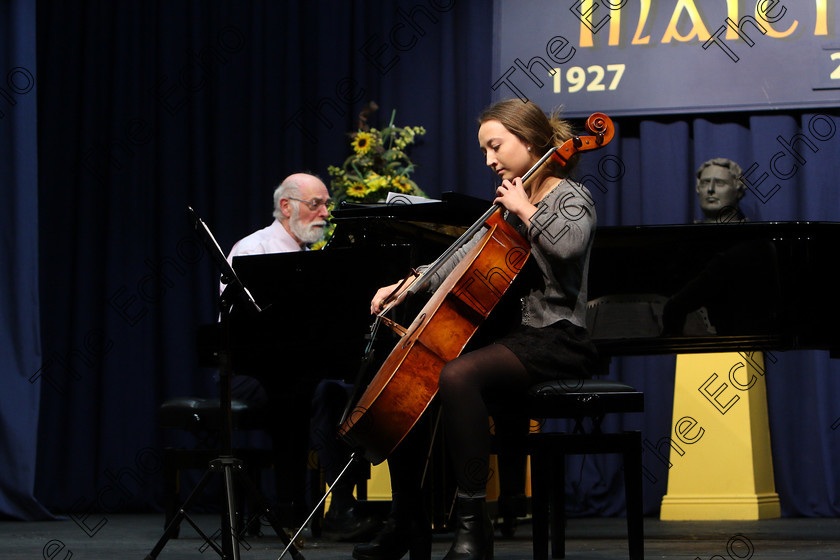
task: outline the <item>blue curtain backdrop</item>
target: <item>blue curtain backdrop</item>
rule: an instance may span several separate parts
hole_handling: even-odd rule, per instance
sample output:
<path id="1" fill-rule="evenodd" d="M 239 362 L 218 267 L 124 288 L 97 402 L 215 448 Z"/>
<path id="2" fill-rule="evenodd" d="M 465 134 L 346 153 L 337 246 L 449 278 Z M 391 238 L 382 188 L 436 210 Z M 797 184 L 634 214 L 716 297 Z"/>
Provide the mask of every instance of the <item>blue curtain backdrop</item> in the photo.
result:
<path id="1" fill-rule="evenodd" d="M 212 372 L 196 367 L 194 328 L 215 318 L 216 274 L 185 219 L 186 205 L 197 208 L 226 249 L 240 237 L 270 222 L 271 191 L 289 173 L 307 169 L 321 175 L 348 155 L 347 132 L 355 129 L 357 114 L 367 101 L 376 100 L 382 110 L 373 120 L 382 125 L 396 109 L 398 124 L 424 126 L 428 132 L 411 156 L 419 166 L 414 178 L 432 196 L 451 190 L 489 199 L 494 182 L 476 145 L 476 115 L 491 101 L 492 3 L 488 1 L 265 2 L 69 3 L 45 0 L 37 2 L 38 96 L 38 230 L 34 231 L 34 170 L 28 169 L 30 181 L 11 181 L 9 200 L 28 200 L 21 226 L 31 243 L 3 259 L 4 279 L 40 236 L 40 312 L 43 358 L 38 384 L 23 384 L 14 397 L 23 402 L 32 386 L 40 389 L 36 495 L 55 512 L 70 512 L 91 536 L 108 529 L 106 513 L 159 506 L 161 433 L 155 426 L 155 407 L 169 396 L 213 393 Z M 840 145 L 828 132 L 838 125 L 837 110 L 756 114 L 735 113 L 616 119 L 618 136 L 607 149 L 584 158 L 581 174 L 597 174 L 604 155 L 621 162 L 623 176 L 605 167 L 604 191 L 594 192 L 601 225 L 687 223 L 699 217 L 693 187 L 695 169 L 709 157 L 726 156 L 768 172 L 770 158 L 781 149 L 777 137 L 818 134 L 815 153 L 803 147 L 804 162 L 771 198 L 749 193 L 744 206 L 751 220 L 836 220 L 840 214 L 834 188 Z M 835 364 L 823 352 L 776 353 L 767 375 L 775 473 L 784 515 L 833 516 L 839 512 L 837 463 L 840 390 Z M 674 357 L 643 357 L 615 361 L 612 374 L 646 391 L 647 411 L 642 418 L 622 420 L 654 443 L 670 433 Z M 624 511 L 620 468 L 612 458 L 589 457 L 570 466 L 567 490 L 578 515 L 618 515 Z M 3 336 L 28 334 L 32 349 L 20 375 L 37 369 L 37 307 L 20 309 L 35 281 L 20 279 L 11 304 L 4 299 Z M 667 467 L 646 451 L 645 511 L 655 515 L 665 490 Z M 3 426 L 4 441 L 31 440 L 35 420 Z M 23 118 L 22 100 L 0 124 L 3 136 L 11 135 L 10 118 Z M 26 477 L 28 465 L 15 458 L 18 476 Z"/>
<path id="2" fill-rule="evenodd" d="M 38 200 L 35 22 L 35 7 L 25 0 L 0 3 L 0 189 L 4 203 L 0 207 L 0 326 L 0 456 L 0 515 L 23 519 L 49 519 L 50 513 L 34 498 L 40 385 L 30 381 L 40 368 L 40 350 L 38 276 Z"/>

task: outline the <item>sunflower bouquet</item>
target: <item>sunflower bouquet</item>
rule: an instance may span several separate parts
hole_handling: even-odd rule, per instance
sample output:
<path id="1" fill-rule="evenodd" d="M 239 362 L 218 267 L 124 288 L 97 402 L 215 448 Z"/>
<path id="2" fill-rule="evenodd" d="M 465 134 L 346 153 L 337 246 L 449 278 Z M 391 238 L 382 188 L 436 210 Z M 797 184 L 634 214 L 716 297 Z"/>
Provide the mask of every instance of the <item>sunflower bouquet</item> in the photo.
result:
<path id="1" fill-rule="evenodd" d="M 422 136 L 427 131 L 422 127 L 399 127 L 394 124 L 395 111 L 393 111 L 388 126 L 380 130 L 367 126 L 367 117 L 377 106 L 372 103 L 360 115 L 359 130 L 350 135 L 353 153 L 347 158 L 341 167 L 333 166 L 328 167 L 334 197 L 338 203 L 345 200 L 352 202 L 373 202 L 384 201 L 388 192 L 393 192 L 425 197 L 425 193 L 409 178 L 415 167 L 406 153 L 407 148 L 413 144 L 418 136 Z"/>

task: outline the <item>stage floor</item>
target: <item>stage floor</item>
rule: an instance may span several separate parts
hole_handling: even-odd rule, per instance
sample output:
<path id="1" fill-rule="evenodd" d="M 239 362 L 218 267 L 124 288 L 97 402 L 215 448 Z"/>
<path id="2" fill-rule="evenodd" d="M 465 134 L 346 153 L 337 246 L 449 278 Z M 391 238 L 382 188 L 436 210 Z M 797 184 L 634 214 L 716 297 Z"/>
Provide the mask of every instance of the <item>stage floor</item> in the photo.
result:
<path id="1" fill-rule="evenodd" d="M 698 558 L 708 560 L 715 556 L 734 560 L 831 559 L 840 558 L 840 519 L 783 519 L 756 521 L 692 522 L 664 522 L 654 519 L 645 519 L 645 558 L 682 560 Z M 5 560 L 67 560 L 80 560 L 143 559 L 152 550 L 162 533 L 162 515 L 92 514 L 86 521 L 87 531 L 71 520 L 48 522 L 27 522 L 0 521 L 0 559 Z M 568 524 L 566 557 L 571 560 L 595 560 L 628 558 L 625 519 L 600 519 L 570 519 Z M 202 547 L 203 542 L 189 525 L 184 523 L 181 529 L 182 538 L 169 541 L 158 558 L 162 560 L 186 560 L 218 557 L 211 549 Z M 521 524 L 513 539 L 496 539 L 495 560 L 527 560 L 531 559 L 530 524 Z M 351 559 L 352 544 L 307 537 L 300 551 L 307 560 Z M 240 547 L 242 559 L 277 559 L 284 548 L 276 536 L 248 538 Z M 442 558 L 448 547 L 452 534 L 438 534 L 434 536 L 433 558 Z M 211 534 L 218 530 L 218 516 L 198 515 L 197 519 L 202 529 Z"/>

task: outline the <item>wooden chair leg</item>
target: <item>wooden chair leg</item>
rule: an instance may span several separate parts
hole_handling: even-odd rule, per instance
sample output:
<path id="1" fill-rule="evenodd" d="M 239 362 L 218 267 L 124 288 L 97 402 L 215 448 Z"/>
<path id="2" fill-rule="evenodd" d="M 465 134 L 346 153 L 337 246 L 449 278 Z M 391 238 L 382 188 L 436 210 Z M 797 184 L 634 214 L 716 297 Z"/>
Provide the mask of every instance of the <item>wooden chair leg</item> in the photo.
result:
<path id="1" fill-rule="evenodd" d="M 630 560 L 644 560 L 644 541 L 642 479 L 642 466 L 641 459 L 642 451 L 641 432 L 629 432 L 624 435 L 625 448 L 623 454 L 628 530 L 629 552 Z"/>
<path id="2" fill-rule="evenodd" d="M 547 451 L 540 449 L 535 449 L 531 455 L 531 466 L 532 488 L 537 489 L 532 495 L 532 543 L 534 560 L 548 560 L 549 527 L 549 504 L 551 489 L 551 461 Z"/>
<path id="3" fill-rule="evenodd" d="M 561 453 L 552 454 L 552 460 L 551 465 L 553 476 L 553 483 L 551 487 L 551 511 L 550 515 L 551 523 L 551 550 L 552 558 L 565 558 L 566 519 L 565 504 L 565 480 L 566 476 L 565 467 L 565 454 Z"/>

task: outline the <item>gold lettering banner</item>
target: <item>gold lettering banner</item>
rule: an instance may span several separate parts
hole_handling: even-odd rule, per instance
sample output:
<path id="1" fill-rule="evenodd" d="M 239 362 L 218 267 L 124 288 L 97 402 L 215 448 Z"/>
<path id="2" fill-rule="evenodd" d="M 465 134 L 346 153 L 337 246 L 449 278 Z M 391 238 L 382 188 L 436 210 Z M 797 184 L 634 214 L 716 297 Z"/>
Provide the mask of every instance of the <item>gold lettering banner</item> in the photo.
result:
<path id="1" fill-rule="evenodd" d="M 491 87 L 495 99 L 515 97 L 532 100 L 547 109 L 563 104 L 567 116 L 585 116 L 595 109 L 614 115 L 653 114 L 840 107 L 840 43 L 835 0 L 497 0 L 494 9 L 494 72 Z"/>

